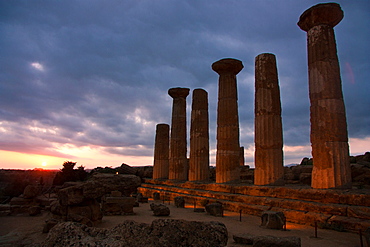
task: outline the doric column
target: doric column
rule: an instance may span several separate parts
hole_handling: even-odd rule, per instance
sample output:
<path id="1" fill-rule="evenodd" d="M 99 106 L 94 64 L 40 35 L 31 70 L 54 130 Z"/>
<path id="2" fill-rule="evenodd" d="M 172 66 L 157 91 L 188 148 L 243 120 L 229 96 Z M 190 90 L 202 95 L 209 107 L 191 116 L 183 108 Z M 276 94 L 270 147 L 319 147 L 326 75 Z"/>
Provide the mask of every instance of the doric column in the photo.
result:
<path id="1" fill-rule="evenodd" d="M 240 154 L 239 158 L 240 166 L 244 166 L 245 164 L 244 150 L 244 146 L 241 146 L 240 148 L 240 152 L 239 156 Z"/>
<path id="2" fill-rule="evenodd" d="M 349 162 L 349 152 L 347 126 L 345 108 L 343 99 L 339 65 L 335 37 L 333 27 L 337 25 L 343 18 L 343 12 L 338 4 L 334 3 L 317 4 L 305 11 L 300 17 L 298 26 L 307 33 L 309 84 L 310 107 L 311 135 L 312 154 L 314 163 L 311 186 L 314 188 L 351 188 L 351 174 Z"/>
<path id="3" fill-rule="evenodd" d="M 169 171 L 169 179 L 182 181 L 187 180 L 188 174 L 187 148 L 186 133 L 186 98 L 189 93 L 190 88 L 172 88 L 168 90 L 168 94 L 173 98 L 172 119 L 170 139 Z"/>
<path id="4" fill-rule="evenodd" d="M 169 173 L 169 125 L 167 124 L 157 124 L 156 129 L 155 143 L 154 152 L 153 176 L 153 179 L 168 179 Z"/>
<path id="5" fill-rule="evenodd" d="M 190 139 L 190 148 L 189 171 L 189 181 L 205 181 L 209 180 L 209 129 L 208 106 L 208 95 L 206 91 L 202 89 L 193 89 L 192 106 L 191 116 Z"/>
<path id="6" fill-rule="evenodd" d="M 212 64 L 212 69 L 219 74 L 218 102 L 217 117 L 217 142 L 216 165 L 216 183 L 235 182 L 240 180 L 240 166 L 239 157 L 240 153 L 239 134 L 238 106 L 237 99 L 237 90 L 236 75 L 242 70 L 243 66 L 242 62 L 238 60 L 229 58 L 227 59 L 222 59 Z"/>
<path id="7" fill-rule="evenodd" d="M 258 55 L 255 59 L 255 161 L 254 184 L 257 185 L 284 185 L 283 154 L 283 140 L 282 129 L 281 110 L 280 93 L 278 81 L 278 75 L 276 65 L 276 60 L 275 55 L 266 53 Z"/>

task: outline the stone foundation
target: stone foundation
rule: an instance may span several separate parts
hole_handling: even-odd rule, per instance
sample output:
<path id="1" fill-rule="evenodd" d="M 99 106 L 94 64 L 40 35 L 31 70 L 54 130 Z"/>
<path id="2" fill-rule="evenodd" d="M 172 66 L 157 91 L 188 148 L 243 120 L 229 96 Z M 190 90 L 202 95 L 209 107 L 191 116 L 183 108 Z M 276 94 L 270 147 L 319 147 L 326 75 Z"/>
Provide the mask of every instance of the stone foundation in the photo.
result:
<path id="1" fill-rule="evenodd" d="M 310 225 L 314 226 L 316 221 L 319 227 L 336 229 L 341 228 L 352 231 L 365 230 L 370 226 L 370 195 L 369 191 L 359 190 L 346 191 L 340 190 L 325 190 L 313 189 L 307 186 L 285 186 L 281 187 L 271 186 L 259 186 L 236 184 L 196 183 L 189 182 L 181 183 L 177 183 L 173 181 L 162 181 L 147 179 L 137 190 L 145 196 L 151 197 L 155 191 L 159 193 L 168 200 L 174 200 L 175 197 L 180 196 L 184 197 L 187 203 L 193 205 L 195 200 L 197 206 L 204 206 L 206 203 L 219 202 L 223 204 L 225 210 L 237 212 L 241 210 L 243 214 L 248 214 L 260 216 L 265 211 L 280 211 L 284 213 L 288 222 Z"/>

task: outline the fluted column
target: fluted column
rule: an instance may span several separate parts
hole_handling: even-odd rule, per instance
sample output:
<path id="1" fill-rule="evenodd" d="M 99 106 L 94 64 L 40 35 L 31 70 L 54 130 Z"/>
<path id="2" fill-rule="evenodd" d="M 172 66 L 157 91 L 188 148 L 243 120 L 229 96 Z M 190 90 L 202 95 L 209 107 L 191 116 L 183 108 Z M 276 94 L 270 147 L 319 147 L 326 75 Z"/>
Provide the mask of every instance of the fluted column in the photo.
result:
<path id="1" fill-rule="evenodd" d="M 317 4 L 306 11 L 300 16 L 298 26 L 307 33 L 309 84 L 311 133 L 310 137 L 312 148 L 312 153 L 314 165 L 312 175 L 311 187 L 324 189 L 329 188 L 351 188 L 351 178 L 349 160 L 349 152 L 347 126 L 345 108 L 343 98 L 338 58 L 334 31 L 333 27 L 337 25 L 343 18 L 343 13 L 339 4 L 333 3 Z"/>
<path id="2" fill-rule="evenodd" d="M 239 157 L 240 153 L 239 134 L 238 106 L 237 99 L 237 86 L 236 75 L 242 70 L 243 66 L 241 61 L 229 58 L 227 59 L 222 59 L 212 64 L 212 69 L 219 74 L 218 102 L 217 117 L 217 142 L 216 165 L 216 183 L 235 182 L 240 181 L 240 166 Z"/>
<path id="3" fill-rule="evenodd" d="M 182 181 L 187 180 L 188 174 L 187 148 L 186 133 L 186 98 L 189 93 L 190 88 L 172 88 L 168 90 L 168 94 L 173 98 L 172 119 L 171 127 L 170 142 L 169 169 L 169 179 Z"/>
<path id="4" fill-rule="evenodd" d="M 156 129 L 155 143 L 154 154 L 153 175 L 153 179 L 168 179 L 169 175 L 169 125 L 167 124 L 157 124 Z"/>
<path id="5" fill-rule="evenodd" d="M 202 89 L 193 89 L 192 106 L 191 118 L 190 137 L 190 148 L 189 171 L 189 181 L 205 181 L 209 180 L 209 128 L 208 105 L 208 95 L 206 91 Z"/>
<path id="6" fill-rule="evenodd" d="M 282 131 L 281 108 L 280 93 L 278 81 L 278 75 L 276 65 L 276 60 L 275 55 L 267 53 L 258 55 L 255 59 L 255 160 L 254 185 L 284 185 L 283 154 L 283 138 Z"/>
<path id="7" fill-rule="evenodd" d="M 239 158 L 240 166 L 244 166 L 245 164 L 244 149 L 244 148 L 242 145 L 240 148 L 240 152 L 239 156 L 240 154 Z"/>

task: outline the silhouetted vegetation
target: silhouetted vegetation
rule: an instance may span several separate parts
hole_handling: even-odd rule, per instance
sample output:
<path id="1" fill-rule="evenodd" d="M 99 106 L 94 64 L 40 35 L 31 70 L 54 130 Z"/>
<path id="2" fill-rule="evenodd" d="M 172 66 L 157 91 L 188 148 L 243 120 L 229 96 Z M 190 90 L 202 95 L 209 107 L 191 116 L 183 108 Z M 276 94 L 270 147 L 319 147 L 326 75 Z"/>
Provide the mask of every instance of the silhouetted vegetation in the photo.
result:
<path id="1" fill-rule="evenodd" d="M 66 182 L 68 182 L 83 181 L 87 179 L 88 175 L 83 166 L 79 166 L 76 170 L 74 168 L 77 162 L 67 161 L 63 163 L 63 167 L 56 175 L 53 182 L 53 185 L 62 185 Z"/>

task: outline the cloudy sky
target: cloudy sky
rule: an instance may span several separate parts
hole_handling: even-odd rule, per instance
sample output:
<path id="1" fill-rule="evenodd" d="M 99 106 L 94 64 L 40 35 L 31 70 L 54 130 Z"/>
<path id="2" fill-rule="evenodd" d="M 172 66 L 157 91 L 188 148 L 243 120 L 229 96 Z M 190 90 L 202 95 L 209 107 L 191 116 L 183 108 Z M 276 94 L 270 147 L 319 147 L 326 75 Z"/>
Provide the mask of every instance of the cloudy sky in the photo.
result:
<path id="1" fill-rule="evenodd" d="M 211 64 L 220 59 L 229 57 L 241 60 L 245 68 L 237 75 L 241 134 L 240 141 L 245 148 L 246 163 L 253 166 L 254 130 L 254 60 L 257 55 L 265 52 L 274 53 L 277 59 L 283 113 L 285 164 L 298 163 L 305 156 L 310 157 L 309 124 L 309 108 L 306 45 L 306 34 L 296 24 L 302 12 L 319 2 L 312 0 L 257 1 L 189 0 L 176 1 L 166 0 L 92 0 L 40 1 L 0 0 L 0 168 L 31 168 L 45 166 L 49 168 L 60 168 L 64 161 L 70 160 L 89 168 L 100 166 L 118 166 L 123 162 L 132 165 L 152 165 L 155 129 L 156 123 L 170 123 L 172 100 L 167 91 L 172 87 L 204 88 L 209 94 L 210 136 L 211 160 L 214 165 L 216 141 L 217 75 L 211 68 Z M 339 1 L 346 17 L 335 28 L 342 77 L 343 91 L 346 105 L 351 154 L 359 154 L 370 150 L 370 59 L 370 1 L 344 1 Z M 187 99 L 190 117 L 191 94 Z"/>

